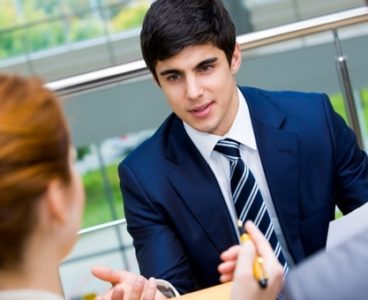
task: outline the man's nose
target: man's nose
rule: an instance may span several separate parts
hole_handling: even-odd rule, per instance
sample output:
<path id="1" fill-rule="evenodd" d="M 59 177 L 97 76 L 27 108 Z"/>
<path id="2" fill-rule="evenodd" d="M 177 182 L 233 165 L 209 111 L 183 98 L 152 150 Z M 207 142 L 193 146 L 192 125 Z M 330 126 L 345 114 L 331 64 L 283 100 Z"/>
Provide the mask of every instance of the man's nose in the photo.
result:
<path id="1" fill-rule="evenodd" d="M 187 97 L 191 100 L 196 100 L 202 96 L 203 94 L 203 89 L 201 84 L 199 80 L 194 76 L 188 76 L 186 81 Z"/>

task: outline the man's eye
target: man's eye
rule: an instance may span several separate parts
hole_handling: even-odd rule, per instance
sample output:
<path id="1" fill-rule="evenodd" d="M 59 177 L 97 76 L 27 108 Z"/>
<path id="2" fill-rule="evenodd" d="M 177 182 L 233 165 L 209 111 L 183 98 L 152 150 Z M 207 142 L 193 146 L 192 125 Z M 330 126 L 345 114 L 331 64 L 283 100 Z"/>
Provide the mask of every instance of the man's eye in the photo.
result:
<path id="1" fill-rule="evenodd" d="M 200 72 L 207 72 L 213 69 L 214 66 L 212 65 L 205 65 L 200 68 Z"/>
<path id="2" fill-rule="evenodd" d="M 180 75 L 178 74 L 174 74 L 167 77 L 168 82 L 169 81 L 176 81 L 180 79 Z"/>

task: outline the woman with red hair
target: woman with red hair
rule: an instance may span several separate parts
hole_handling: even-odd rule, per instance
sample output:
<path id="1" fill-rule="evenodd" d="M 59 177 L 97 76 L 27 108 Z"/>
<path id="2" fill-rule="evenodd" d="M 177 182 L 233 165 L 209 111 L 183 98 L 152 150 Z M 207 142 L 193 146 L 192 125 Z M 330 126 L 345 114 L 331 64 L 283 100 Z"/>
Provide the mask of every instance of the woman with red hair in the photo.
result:
<path id="1" fill-rule="evenodd" d="M 60 299 L 61 289 L 59 285 L 58 263 L 69 251 L 74 244 L 83 209 L 84 195 L 80 180 L 73 167 L 73 157 L 68 129 L 59 104 L 55 96 L 42 86 L 42 82 L 35 78 L 25 79 L 15 76 L 0 75 L 0 299 Z"/>
<path id="2" fill-rule="evenodd" d="M 84 202 L 84 194 L 80 179 L 73 166 L 73 154 L 70 137 L 65 119 L 57 97 L 44 87 L 39 79 L 0 74 L 0 300 L 36 300 L 62 300 L 62 291 L 58 271 L 58 265 L 71 249 L 75 242 L 80 224 Z M 120 294 L 132 300 L 140 299 L 145 286 L 147 296 L 155 292 L 156 287 L 154 281 L 146 281 L 143 277 L 128 273 L 130 282 L 120 289 Z M 112 296 L 108 294 L 105 299 Z"/>

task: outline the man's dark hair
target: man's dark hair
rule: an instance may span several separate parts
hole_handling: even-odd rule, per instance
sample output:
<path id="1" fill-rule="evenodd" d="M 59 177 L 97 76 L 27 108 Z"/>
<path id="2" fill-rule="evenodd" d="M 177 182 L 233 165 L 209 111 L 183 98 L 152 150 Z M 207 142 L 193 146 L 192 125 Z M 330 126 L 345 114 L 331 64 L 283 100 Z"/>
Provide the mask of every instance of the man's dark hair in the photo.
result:
<path id="1" fill-rule="evenodd" d="M 144 19 L 140 38 L 143 57 L 152 74 L 157 78 L 155 71 L 155 67 L 158 61 L 167 59 L 177 54 L 185 48 L 191 46 L 207 44 L 211 44 L 223 50 L 230 65 L 236 41 L 235 27 L 221 0 L 156 0 L 151 6 Z"/>

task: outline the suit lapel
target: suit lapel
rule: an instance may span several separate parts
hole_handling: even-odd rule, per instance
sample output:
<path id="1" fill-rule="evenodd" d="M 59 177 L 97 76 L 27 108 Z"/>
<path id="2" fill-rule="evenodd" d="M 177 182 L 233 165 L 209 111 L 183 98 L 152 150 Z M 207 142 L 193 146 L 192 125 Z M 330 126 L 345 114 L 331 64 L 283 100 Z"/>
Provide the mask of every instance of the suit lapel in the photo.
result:
<path id="1" fill-rule="evenodd" d="M 250 113 L 256 141 L 268 185 L 280 225 L 289 248 L 294 260 L 299 261 L 304 257 L 303 249 L 300 238 L 299 225 L 300 225 L 299 188 L 300 184 L 298 139 L 294 133 L 286 130 L 284 125 L 287 121 L 285 114 L 273 105 L 272 100 L 253 89 L 241 89 L 246 98 Z M 237 238 L 232 221 L 216 179 L 212 171 L 186 133 L 180 120 L 175 118 L 169 137 L 166 156 L 177 164 L 177 169 L 168 177 L 171 183 L 203 229 L 220 253 L 230 245 L 237 243 Z"/>
<path id="2" fill-rule="evenodd" d="M 297 136 L 293 133 L 284 129 L 284 125 L 287 120 L 285 115 L 271 103 L 269 99 L 259 93 L 255 94 L 253 90 L 243 89 L 249 109 L 257 145 L 268 185 L 280 225 L 284 234 L 287 243 L 295 260 L 299 261 L 303 256 L 303 248 L 300 239 L 299 225 L 300 219 L 299 210 L 299 182 L 300 178 L 299 169 L 299 153 Z"/>
<path id="3" fill-rule="evenodd" d="M 186 133 L 182 124 L 178 119 L 173 123 L 173 130 L 168 142 L 167 155 L 169 158 L 177 163 L 177 167 L 173 173 L 169 176 L 169 180 L 205 232 L 215 247 L 220 253 L 232 245 L 238 242 L 230 215 L 216 179 L 211 169 Z"/>

